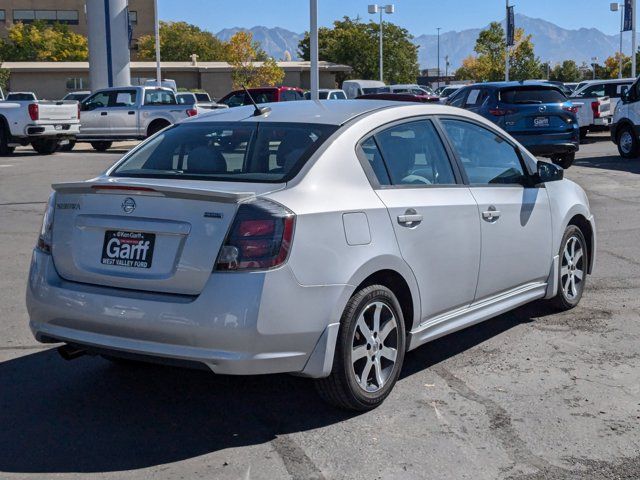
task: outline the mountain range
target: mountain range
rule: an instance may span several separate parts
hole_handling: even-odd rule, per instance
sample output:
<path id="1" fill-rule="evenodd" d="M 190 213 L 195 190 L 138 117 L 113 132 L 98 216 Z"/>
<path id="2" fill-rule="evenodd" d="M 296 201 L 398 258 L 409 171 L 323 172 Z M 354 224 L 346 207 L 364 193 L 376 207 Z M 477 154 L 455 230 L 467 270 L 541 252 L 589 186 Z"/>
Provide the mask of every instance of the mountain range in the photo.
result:
<path id="1" fill-rule="evenodd" d="M 565 29 L 548 21 L 516 14 L 516 27 L 523 28 L 526 34 L 531 34 L 536 54 L 541 61 L 554 63 L 569 59 L 575 60 L 578 64 L 591 62 L 591 57 L 597 57 L 601 63 L 619 49 L 619 36 L 606 34 L 595 28 Z M 298 43 L 303 35 L 279 27 L 271 28 L 257 26 L 249 29 L 231 28 L 222 30 L 216 34 L 221 40 L 227 40 L 239 30 L 248 30 L 268 54 L 279 60 L 283 59 L 287 50 L 295 61 L 298 56 Z M 454 70 L 461 65 L 463 59 L 472 53 L 478 33 L 486 27 L 446 32 L 440 34 L 441 69 L 445 69 L 445 56 L 449 56 L 450 70 Z M 437 61 L 437 35 L 421 34 L 414 37 L 414 43 L 419 46 L 418 60 L 421 68 L 435 68 Z M 625 34 L 624 52 L 630 53 L 630 34 Z"/>

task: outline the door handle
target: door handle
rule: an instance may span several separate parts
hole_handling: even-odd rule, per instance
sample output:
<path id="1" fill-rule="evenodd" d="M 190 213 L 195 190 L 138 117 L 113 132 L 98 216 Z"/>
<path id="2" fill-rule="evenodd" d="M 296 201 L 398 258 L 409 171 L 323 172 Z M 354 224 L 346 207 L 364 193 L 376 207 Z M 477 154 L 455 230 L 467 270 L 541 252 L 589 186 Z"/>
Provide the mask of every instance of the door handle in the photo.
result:
<path id="1" fill-rule="evenodd" d="M 101 116 L 106 116 L 107 114 L 107 112 L 103 111 L 102 113 L 101 111 Z"/>
<path id="2" fill-rule="evenodd" d="M 487 211 L 482 212 L 482 218 L 488 222 L 492 223 L 496 221 L 500 218 L 501 212 L 497 210 L 495 206 L 491 205 L 488 209 Z"/>
<path id="3" fill-rule="evenodd" d="M 134 115 L 135 113 L 135 111 L 128 111 L 128 115 Z"/>
<path id="4" fill-rule="evenodd" d="M 423 219 L 422 215 L 417 213 L 415 209 L 407 209 L 403 215 L 399 215 L 397 218 L 398 224 L 409 227 L 415 226 L 421 223 Z"/>

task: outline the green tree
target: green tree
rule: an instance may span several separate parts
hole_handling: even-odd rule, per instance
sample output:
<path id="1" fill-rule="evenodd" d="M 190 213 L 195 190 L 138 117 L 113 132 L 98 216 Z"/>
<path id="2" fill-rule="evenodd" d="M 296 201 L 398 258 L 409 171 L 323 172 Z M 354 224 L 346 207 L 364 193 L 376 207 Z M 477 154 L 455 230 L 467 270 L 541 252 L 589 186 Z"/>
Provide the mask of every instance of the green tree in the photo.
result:
<path id="1" fill-rule="evenodd" d="M 210 32 L 205 31 L 194 25 L 183 22 L 168 22 L 160 21 L 160 42 L 161 60 L 166 61 L 189 61 L 192 54 L 196 54 L 199 61 L 224 61 L 226 54 L 226 45 Z M 155 60 L 155 35 L 144 35 L 138 40 L 139 47 L 138 54 L 141 60 Z"/>
<path id="2" fill-rule="evenodd" d="M 275 85 L 281 83 L 284 78 L 284 70 L 281 69 L 273 58 L 262 60 L 262 64 L 255 63 L 261 61 L 261 51 L 257 49 L 251 33 L 246 31 L 239 31 L 231 37 L 226 48 L 226 59 L 232 67 L 232 81 L 235 89 L 243 85 L 250 88 Z"/>
<path id="3" fill-rule="evenodd" d="M 555 81 L 568 82 L 577 82 L 582 80 L 582 74 L 576 62 L 572 60 L 565 60 L 560 64 L 556 65 L 551 71 L 550 75 L 550 79 Z"/>
<path id="4" fill-rule="evenodd" d="M 348 78 L 379 79 L 379 49 L 378 45 L 379 31 L 379 24 L 374 22 L 362 23 L 356 19 L 345 17 L 341 20 L 335 21 L 332 28 L 320 28 L 318 33 L 319 37 L 319 59 L 335 63 L 345 64 L 351 66 L 353 70 L 350 74 L 338 75 L 337 79 L 339 83 Z M 412 41 L 412 37 L 407 30 L 389 22 L 383 22 L 383 36 L 384 48 L 383 52 L 384 70 L 384 78 L 387 83 L 409 83 L 415 82 L 419 72 L 417 57 L 417 48 Z M 309 35 L 307 31 L 299 44 L 299 56 L 308 61 L 310 57 Z"/>
<path id="5" fill-rule="evenodd" d="M 506 43 L 504 30 L 500 22 L 492 22 L 488 29 L 481 31 L 476 42 L 474 49 L 477 55 L 473 55 L 465 59 L 462 65 L 456 72 L 456 78 L 477 81 L 499 81 L 504 79 L 506 56 Z M 510 49 L 510 80 L 521 80 L 539 78 L 542 74 L 541 64 L 534 52 L 534 46 L 531 40 L 531 35 L 525 35 L 523 29 L 515 29 L 515 46 Z"/>
<path id="6" fill-rule="evenodd" d="M 16 23 L 8 28 L 7 38 L 0 40 L 0 57 L 4 61 L 86 61 L 88 57 L 88 46 L 86 37 L 70 31 L 69 27 L 58 23 L 51 25 L 39 21 L 30 24 Z"/>

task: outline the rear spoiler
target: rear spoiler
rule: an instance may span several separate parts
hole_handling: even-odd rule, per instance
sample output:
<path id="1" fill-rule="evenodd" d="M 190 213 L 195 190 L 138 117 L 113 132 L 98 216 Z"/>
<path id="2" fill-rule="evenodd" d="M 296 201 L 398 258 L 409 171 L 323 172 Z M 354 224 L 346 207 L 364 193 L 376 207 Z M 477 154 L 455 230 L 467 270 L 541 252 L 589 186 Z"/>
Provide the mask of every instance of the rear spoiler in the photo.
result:
<path id="1" fill-rule="evenodd" d="M 110 194 L 136 196 L 154 196 L 195 200 L 214 201 L 225 203 L 237 203 L 243 200 L 255 197 L 255 192 L 238 192 L 220 191 L 196 188 L 171 186 L 154 184 L 144 184 L 129 182 L 76 182 L 52 184 L 52 187 L 56 192 L 64 194 Z"/>

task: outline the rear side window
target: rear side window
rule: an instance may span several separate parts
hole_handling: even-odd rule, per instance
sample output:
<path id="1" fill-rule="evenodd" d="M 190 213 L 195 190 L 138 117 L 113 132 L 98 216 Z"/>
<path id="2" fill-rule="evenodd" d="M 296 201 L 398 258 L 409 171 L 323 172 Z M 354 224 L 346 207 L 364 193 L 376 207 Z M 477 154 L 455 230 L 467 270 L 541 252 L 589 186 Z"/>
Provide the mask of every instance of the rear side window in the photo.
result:
<path id="1" fill-rule="evenodd" d="M 381 185 L 451 185 L 456 183 L 452 167 L 441 140 L 432 123 L 426 119 L 394 126 L 380 132 L 363 142 L 361 148 Z"/>
<path id="2" fill-rule="evenodd" d="M 559 89 L 534 86 L 535 87 L 522 87 L 508 88 L 504 89 L 499 92 L 499 100 L 504 103 L 511 104 L 532 104 L 555 103 L 563 103 L 567 101 L 567 98 Z"/>
<path id="3" fill-rule="evenodd" d="M 135 105 L 137 96 L 136 90 L 116 90 L 111 96 L 111 101 L 109 105 L 111 107 L 129 107 Z"/>
<path id="4" fill-rule="evenodd" d="M 295 123 L 286 124 L 272 123 L 210 123 L 181 124 L 168 129 L 127 157 L 111 175 L 116 176 L 199 179 L 225 181 L 266 182 L 281 182 L 293 177 L 316 149 L 336 130 L 336 126 Z"/>
<path id="5" fill-rule="evenodd" d="M 145 105 L 176 105 L 177 103 L 175 96 L 173 93 L 166 90 L 155 90 L 151 89 L 145 91 L 144 101 Z"/>

